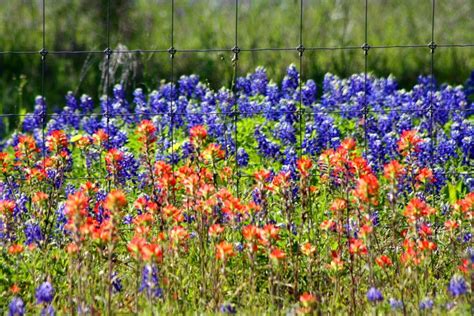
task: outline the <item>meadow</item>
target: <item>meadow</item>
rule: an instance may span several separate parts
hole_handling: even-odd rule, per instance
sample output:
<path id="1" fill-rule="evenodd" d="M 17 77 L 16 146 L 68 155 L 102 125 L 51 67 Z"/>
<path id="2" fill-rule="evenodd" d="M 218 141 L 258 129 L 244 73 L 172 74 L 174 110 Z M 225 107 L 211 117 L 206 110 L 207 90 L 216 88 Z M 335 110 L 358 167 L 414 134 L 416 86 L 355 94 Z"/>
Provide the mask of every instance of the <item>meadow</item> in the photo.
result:
<path id="1" fill-rule="evenodd" d="M 0 166 L 0 310 L 11 315 L 36 314 L 173 314 L 180 313 L 305 314 L 436 313 L 469 314 L 472 307 L 474 179 L 473 174 L 474 140 L 473 104 L 469 98 L 474 86 L 472 78 L 463 86 L 451 86 L 422 75 L 410 89 L 400 89 L 395 78 L 356 74 L 343 78 L 327 73 L 320 87 L 312 80 L 302 81 L 296 67 L 290 64 L 282 81 L 273 81 L 262 67 L 236 80 L 233 91 L 226 88 L 216 90 L 196 75 L 181 76 L 175 85 L 164 81 L 150 93 L 138 88 L 129 99 L 121 85 L 114 86 L 113 93 L 97 101 L 86 95 L 66 94 L 64 106 L 54 113 L 47 112 L 47 99 L 36 96 L 34 111 L 22 116 L 20 129 L 1 139 Z"/>

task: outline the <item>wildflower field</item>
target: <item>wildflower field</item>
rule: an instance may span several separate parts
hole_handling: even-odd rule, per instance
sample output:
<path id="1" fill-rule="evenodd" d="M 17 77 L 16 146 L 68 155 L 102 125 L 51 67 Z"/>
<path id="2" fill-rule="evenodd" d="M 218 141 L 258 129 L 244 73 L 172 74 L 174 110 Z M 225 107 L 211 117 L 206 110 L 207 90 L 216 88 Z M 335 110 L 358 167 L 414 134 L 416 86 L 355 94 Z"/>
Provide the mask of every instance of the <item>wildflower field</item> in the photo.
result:
<path id="1" fill-rule="evenodd" d="M 194 75 L 181 77 L 176 84 L 165 82 L 148 94 L 137 88 L 130 97 L 120 85 L 116 85 L 111 96 L 97 100 L 67 93 L 64 105 L 55 112 L 43 97 L 36 97 L 34 113 L 25 114 L 17 131 L 0 139 L 0 311 L 9 315 L 142 314 L 240 313 L 245 314 L 417 314 L 470 314 L 472 310 L 473 263 L 472 230 L 474 206 L 474 104 L 472 100 L 474 76 L 463 86 L 452 87 L 422 76 L 411 89 L 398 89 L 396 80 L 356 74 L 344 79 L 327 73 L 321 86 L 310 80 L 301 83 L 296 66 L 290 65 L 282 82 L 274 83 L 263 68 L 236 80 L 233 91 L 226 88 L 215 91 Z"/>

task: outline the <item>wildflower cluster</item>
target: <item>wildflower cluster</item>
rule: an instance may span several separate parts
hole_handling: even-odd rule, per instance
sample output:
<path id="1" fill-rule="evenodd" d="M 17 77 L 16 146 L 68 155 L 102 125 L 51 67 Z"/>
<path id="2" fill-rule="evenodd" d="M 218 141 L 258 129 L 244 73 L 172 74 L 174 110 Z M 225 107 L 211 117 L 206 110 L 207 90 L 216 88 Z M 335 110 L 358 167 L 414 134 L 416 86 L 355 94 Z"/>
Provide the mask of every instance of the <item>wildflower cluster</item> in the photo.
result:
<path id="1" fill-rule="evenodd" d="M 63 314 L 130 313 L 181 313 L 185 311 L 264 313 L 282 311 L 299 314 L 393 312 L 411 313 L 429 310 L 468 313 L 473 270 L 472 225 L 474 202 L 472 163 L 474 155 L 474 128 L 471 115 L 473 107 L 461 87 L 441 86 L 435 88 L 424 77 L 409 91 L 398 88 L 394 79 L 355 75 L 343 80 L 331 74 L 325 76 L 319 98 L 315 81 L 303 81 L 293 65 L 280 85 L 269 80 L 264 68 L 237 80 L 235 92 L 224 88 L 216 92 L 196 76 L 182 76 L 177 84 L 165 83 L 148 95 L 138 88 L 131 103 L 120 85 L 96 109 L 91 98 L 67 95 L 65 107 L 47 122 L 37 119 L 45 108 L 46 100 L 38 96 L 34 113 L 26 115 L 21 130 L 0 142 L 0 247 L 1 255 L 0 309 L 17 316 L 36 312 L 45 315 Z M 365 90 L 370 112 L 364 114 L 365 103 L 360 96 Z M 427 116 L 425 108 L 434 101 L 432 117 Z M 234 108 L 245 114 L 236 118 Z M 108 110 L 107 120 L 99 117 Z"/>

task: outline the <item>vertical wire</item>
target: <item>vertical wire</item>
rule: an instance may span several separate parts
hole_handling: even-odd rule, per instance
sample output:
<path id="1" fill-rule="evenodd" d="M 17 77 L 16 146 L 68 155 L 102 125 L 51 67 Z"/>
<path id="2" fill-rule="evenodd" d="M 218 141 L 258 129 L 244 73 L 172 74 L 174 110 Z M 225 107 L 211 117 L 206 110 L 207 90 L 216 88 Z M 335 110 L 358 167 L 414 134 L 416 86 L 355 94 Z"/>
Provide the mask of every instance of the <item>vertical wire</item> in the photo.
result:
<path id="1" fill-rule="evenodd" d="M 105 102 L 106 119 L 107 141 L 106 140 L 107 146 L 107 150 L 110 146 L 110 128 L 109 126 L 110 122 L 109 104 L 110 100 L 109 99 L 110 63 L 111 50 L 110 47 L 110 0 L 107 0 L 106 19 L 106 39 L 107 43 L 106 54 L 106 70 L 105 85 L 106 97 Z M 110 177 L 107 177 L 107 191 L 110 192 L 111 188 L 111 181 Z"/>
<path id="2" fill-rule="evenodd" d="M 363 115 L 364 125 L 363 124 L 364 131 L 364 153 L 367 158 L 368 152 L 368 141 L 367 122 L 368 116 L 367 93 L 367 88 L 368 66 L 368 52 L 369 48 L 368 43 L 368 0 L 365 0 L 365 14 L 364 37 L 364 100 Z"/>
<path id="3" fill-rule="evenodd" d="M 46 148 L 46 144 L 45 133 L 46 123 L 47 105 L 45 95 L 45 77 L 46 57 L 45 38 L 46 40 L 45 33 L 45 24 L 46 20 L 45 13 L 45 0 L 43 0 L 42 3 L 42 48 L 40 52 L 41 58 L 41 91 L 43 106 L 42 116 L 41 120 L 42 124 L 42 160 L 43 168 L 45 171 Z"/>
<path id="4" fill-rule="evenodd" d="M 301 157 L 303 150 L 303 100 L 302 91 L 303 69 L 303 55 L 304 51 L 303 40 L 303 20 L 304 10 L 303 6 L 304 4 L 304 0 L 300 0 L 300 10 L 299 41 L 299 45 L 297 50 L 299 57 L 299 144 L 298 149 Z"/>
<path id="5" fill-rule="evenodd" d="M 233 118 L 234 138 L 234 147 L 235 163 L 235 167 L 237 175 L 236 180 L 236 191 L 237 197 L 240 197 L 240 178 L 241 174 L 238 162 L 238 127 L 237 123 L 238 107 L 238 103 L 236 89 L 236 83 L 238 72 L 238 56 L 240 51 L 238 47 L 238 35 L 239 13 L 239 0 L 235 0 L 235 11 L 234 46 L 233 50 L 234 52 L 233 67 L 233 71 L 232 90 L 234 102 Z"/>
<path id="6" fill-rule="evenodd" d="M 430 96 L 429 115 L 430 113 L 429 131 L 431 144 L 430 149 L 430 167 L 433 168 L 434 162 L 434 151 L 435 141 L 434 124 L 433 101 L 435 90 L 434 67 L 434 55 L 436 46 L 435 41 L 435 14 L 436 0 L 432 0 L 432 5 L 431 28 L 431 41 L 430 45 L 431 53 L 430 69 L 431 77 Z"/>
<path id="7" fill-rule="evenodd" d="M 170 118 L 170 127 L 171 149 L 170 164 L 171 162 L 173 173 L 175 169 L 175 164 L 173 163 L 174 155 L 174 110 L 173 112 L 175 93 L 174 88 L 175 90 L 174 57 L 175 52 L 174 43 L 174 23 L 175 5 L 175 1 L 173 0 L 171 2 L 171 36 L 170 38 L 171 46 L 169 50 L 171 67 L 171 76 L 170 80 L 171 80 L 170 84 L 171 90 L 171 100 L 169 112 Z"/>

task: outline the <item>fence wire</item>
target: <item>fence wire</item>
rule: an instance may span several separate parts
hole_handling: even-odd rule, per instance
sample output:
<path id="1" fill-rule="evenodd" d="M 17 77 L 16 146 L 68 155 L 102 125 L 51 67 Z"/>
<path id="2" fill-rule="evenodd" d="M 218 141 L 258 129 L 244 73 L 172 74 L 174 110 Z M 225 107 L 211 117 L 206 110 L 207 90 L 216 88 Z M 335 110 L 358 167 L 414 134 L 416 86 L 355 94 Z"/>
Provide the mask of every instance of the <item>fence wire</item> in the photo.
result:
<path id="1" fill-rule="evenodd" d="M 168 0 L 171 13 L 170 25 L 171 31 L 169 48 L 155 49 L 113 50 L 110 45 L 111 15 L 111 1 L 107 0 L 106 23 L 105 29 L 106 35 L 106 47 L 102 50 L 64 50 L 48 51 L 46 44 L 46 17 L 45 10 L 47 3 L 54 0 L 41 0 L 42 28 L 42 46 L 38 51 L 28 50 L 12 50 L 4 51 L 0 50 L 0 55 L 10 54 L 29 55 L 39 54 L 41 62 L 41 96 L 45 96 L 45 72 L 48 55 L 86 55 L 95 54 L 104 56 L 106 70 L 105 81 L 106 95 L 107 99 L 104 114 L 89 114 L 85 116 L 105 116 L 107 129 L 109 130 L 110 118 L 125 116 L 140 116 L 140 113 L 128 114 L 116 114 L 110 115 L 109 106 L 109 94 L 111 89 L 110 76 L 110 59 L 113 54 L 152 54 L 159 53 L 168 54 L 170 59 L 171 104 L 169 112 L 153 113 L 143 113 L 143 115 L 170 115 L 171 154 L 173 158 L 175 141 L 174 124 L 174 116 L 181 114 L 172 110 L 177 96 L 175 89 L 176 82 L 175 73 L 175 60 L 180 54 L 228 52 L 232 54 L 232 64 L 233 70 L 231 91 L 233 91 L 234 102 L 232 112 L 222 112 L 214 114 L 232 118 L 232 126 L 234 134 L 234 144 L 236 184 L 236 189 L 238 196 L 240 191 L 239 186 L 240 178 L 250 176 L 242 173 L 237 162 L 239 144 L 238 117 L 247 113 L 239 110 L 236 95 L 236 83 L 239 73 L 239 61 L 241 52 L 283 52 L 297 54 L 300 79 L 299 84 L 299 104 L 296 112 L 299 122 L 299 143 L 298 152 L 302 153 L 302 148 L 305 118 L 320 113 L 344 113 L 344 110 L 310 111 L 303 108 L 302 79 L 304 67 L 305 52 L 316 52 L 321 54 L 333 51 L 351 51 L 360 50 L 364 58 L 364 91 L 362 117 L 363 115 L 364 150 L 367 154 L 368 147 L 367 118 L 370 113 L 383 113 L 384 111 L 370 110 L 367 101 L 367 84 L 369 69 L 370 50 L 403 49 L 426 49 L 430 54 L 431 92 L 428 112 L 429 122 L 428 134 L 433 145 L 436 139 L 436 133 L 434 121 L 434 111 L 463 111 L 435 109 L 433 99 L 435 84 L 435 58 L 437 50 L 446 48 L 450 49 L 455 48 L 474 49 L 474 43 L 436 43 L 435 27 L 436 0 L 432 0 L 431 7 L 431 42 L 409 45 L 400 44 L 390 45 L 370 45 L 370 41 L 368 29 L 369 23 L 369 0 L 364 0 L 364 42 L 359 46 L 352 45 L 327 47 L 323 46 L 305 46 L 304 27 L 305 23 L 312 23 L 304 19 L 305 0 L 298 0 L 299 8 L 299 21 L 295 25 L 298 29 L 298 43 L 293 47 L 239 47 L 239 25 L 240 21 L 239 10 L 240 5 L 239 0 L 235 0 L 235 11 L 233 47 L 227 48 L 210 47 L 193 49 L 179 49 L 179 43 L 175 43 L 175 17 L 176 9 L 175 0 Z M 47 118 L 61 115 L 48 113 L 47 105 L 41 116 L 43 142 L 45 137 Z M 73 177 L 67 179 L 82 180 L 106 180 L 109 191 L 111 183 L 109 178 L 93 177 Z M 14 114 L 2 113 L 0 117 L 23 117 L 34 114 Z M 392 109 L 399 112 L 411 114 L 420 112 L 408 110 Z M 430 146 L 431 163 L 433 162 L 434 146 Z M 46 155 L 44 146 L 42 146 L 42 159 L 44 164 Z M 79 114 L 72 114 L 68 116 L 84 116 Z"/>

